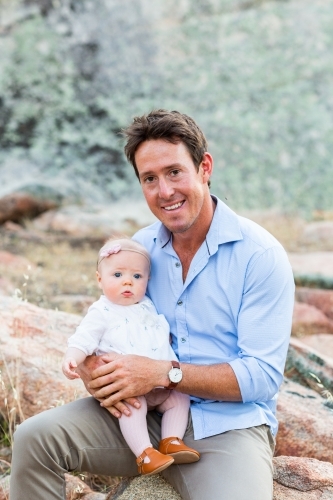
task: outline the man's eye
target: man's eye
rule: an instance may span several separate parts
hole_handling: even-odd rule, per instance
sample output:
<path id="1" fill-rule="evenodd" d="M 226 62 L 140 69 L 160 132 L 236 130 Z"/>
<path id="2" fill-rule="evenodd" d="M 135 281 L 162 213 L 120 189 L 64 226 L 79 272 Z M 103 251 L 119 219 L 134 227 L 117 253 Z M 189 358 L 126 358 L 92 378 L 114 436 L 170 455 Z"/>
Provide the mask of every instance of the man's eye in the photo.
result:
<path id="1" fill-rule="evenodd" d="M 137 273 L 133 275 L 135 279 L 140 279 L 141 277 L 141 275 Z"/>
<path id="2" fill-rule="evenodd" d="M 121 273 L 119 272 L 115 272 L 114 275 L 116 277 L 121 277 Z"/>
<path id="3" fill-rule="evenodd" d="M 152 176 L 148 176 L 150 177 L 146 177 L 144 180 L 145 183 L 152 183 L 154 179 L 154 177 Z"/>
<path id="4" fill-rule="evenodd" d="M 179 169 L 175 169 L 171 171 L 170 174 L 171 176 L 175 176 L 179 174 L 180 170 L 179 172 Z"/>

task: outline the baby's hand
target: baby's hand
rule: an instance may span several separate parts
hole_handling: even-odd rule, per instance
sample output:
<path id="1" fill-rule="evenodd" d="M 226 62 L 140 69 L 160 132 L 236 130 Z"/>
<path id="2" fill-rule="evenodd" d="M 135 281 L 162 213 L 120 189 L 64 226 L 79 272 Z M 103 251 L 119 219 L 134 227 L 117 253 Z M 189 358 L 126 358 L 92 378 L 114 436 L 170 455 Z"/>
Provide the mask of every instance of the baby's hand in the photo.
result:
<path id="1" fill-rule="evenodd" d="M 80 378 L 79 374 L 75 371 L 77 367 L 77 363 L 75 359 L 73 358 L 64 358 L 62 366 L 62 370 L 65 376 L 70 379 Z"/>

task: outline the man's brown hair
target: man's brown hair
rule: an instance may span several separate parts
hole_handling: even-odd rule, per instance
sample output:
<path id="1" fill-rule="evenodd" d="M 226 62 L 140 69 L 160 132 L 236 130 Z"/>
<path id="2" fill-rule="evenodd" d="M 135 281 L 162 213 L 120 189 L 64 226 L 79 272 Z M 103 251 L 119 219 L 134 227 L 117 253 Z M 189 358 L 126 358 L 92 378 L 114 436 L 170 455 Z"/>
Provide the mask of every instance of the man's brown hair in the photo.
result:
<path id="1" fill-rule="evenodd" d="M 177 111 L 169 111 L 162 109 L 152 111 L 146 115 L 134 117 L 133 121 L 127 128 L 122 131 L 127 140 L 124 150 L 128 160 L 133 166 L 138 179 L 139 177 L 135 157 L 136 150 L 144 141 L 160 139 L 176 144 L 180 142 L 184 143 L 187 149 L 190 154 L 196 168 L 198 170 L 204 154 L 207 150 L 207 142 L 204 134 L 192 118 Z"/>

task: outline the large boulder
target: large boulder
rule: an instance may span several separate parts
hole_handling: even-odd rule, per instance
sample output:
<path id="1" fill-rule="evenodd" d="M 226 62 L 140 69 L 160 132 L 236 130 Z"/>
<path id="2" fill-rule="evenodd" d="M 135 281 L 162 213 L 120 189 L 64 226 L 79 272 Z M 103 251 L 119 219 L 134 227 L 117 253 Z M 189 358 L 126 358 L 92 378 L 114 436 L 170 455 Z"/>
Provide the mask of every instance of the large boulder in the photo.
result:
<path id="1" fill-rule="evenodd" d="M 333 334 L 327 334 L 321 333 L 323 334 L 318 334 L 310 335 L 302 337 L 301 341 L 309 347 L 311 351 L 315 350 L 322 355 L 329 357 L 333 359 Z"/>
<path id="2" fill-rule="evenodd" d="M 296 284 L 300 286 L 310 286 L 318 288 L 329 288 L 333 289 L 333 252 L 325 251 L 316 251 L 318 252 L 298 253 L 289 252 L 288 255 L 293 271 L 295 278 Z"/>
<path id="3" fill-rule="evenodd" d="M 16 255 L 10 252 L 6 251 L 0 251 L 0 267 L 2 268 L 6 268 L 7 266 L 12 267 L 16 269 L 21 272 L 26 271 L 31 268 L 33 266 L 29 260 L 22 256 Z"/>
<path id="4" fill-rule="evenodd" d="M 60 206 L 62 198 L 62 196 L 49 187 L 36 185 L 29 186 L 26 186 L 14 192 L 4 195 L 0 200 L 0 225 L 7 221 L 19 222 L 36 217 L 38 215 L 46 211 Z"/>
<path id="5" fill-rule="evenodd" d="M 81 381 L 68 381 L 61 372 L 61 360 L 66 347 L 67 338 L 73 333 L 80 320 L 79 316 L 56 311 L 43 309 L 15 298 L 0 296 L 1 352 L 0 367 L 4 384 L 1 390 L 6 392 L 0 399 L 0 412 L 6 413 L 11 411 L 16 413 L 17 417 L 21 420 L 51 407 L 68 402 L 78 397 L 86 397 L 87 393 Z"/>
<path id="6" fill-rule="evenodd" d="M 301 340 L 293 338 L 290 339 L 285 368 L 285 373 L 286 377 L 300 383 L 306 387 L 310 387 L 320 393 L 322 393 L 324 388 L 325 388 L 333 393 L 333 357 L 331 357 L 326 353 L 322 353 L 309 346 L 303 341 L 309 337 L 303 337 L 302 341 Z M 333 339 L 333 335 L 328 334 Z M 321 383 L 323 387 L 320 386 Z"/>
<path id="7" fill-rule="evenodd" d="M 298 337 L 305 335 L 317 333 L 333 333 L 333 320 L 329 319 L 321 310 L 314 306 L 306 303 L 296 301 L 294 305 L 292 324 L 292 334 Z"/>
<path id="8" fill-rule="evenodd" d="M 277 416 L 279 423 L 279 428 L 276 443 L 276 456 L 280 455 L 315 458 L 319 460 L 333 463 L 332 441 L 333 429 L 333 413 L 331 409 L 325 405 L 326 400 L 313 390 L 290 380 L 285 380 L 281 388 L 278 400 L 277 409 Z"/>
<path id="9" fill-rule="evenodd" d="M 299 302 L 306 303 L 315 307 L 320 310 L 329 318 L 333 321 L 333 290 L 327 290 L 317 289 L 305 287 L 296 287 L 296 300 Z"/>
<path id="10" fill-rule="evenodd" d="M 142 227 L 153 223 L 156 219 L 150 211 L 146 203 L 141 201 L 128 203 L 126 200 L 108 205 L 90 207 L 73 205 L 67 206 L 60 209 L 47 212 L 34 220 L 33 227 L 38 230 L 65 234 L 73 238 L 100 237 L 105 239 L 114 233 L 127 234 L 132 234 L 137 230 Z"/>
<path id="11" fill-rule="evenodd" d="M 77 476 L 73 476 L 69 474 L 65 474 L 66 482 L 66 500 L 106 500 L 107 495 L 102 493 L 93 491 L 89 486 Z M 0 500 L 9 500 L 10 496 L 10 487 L 9 489 L 10 476 L 6 476 L 0 479 Z"/>
<path id="12" fill-rule="evenodd" d="M 333 498 L 333 464 L 326 462 L 322 462 L 312 458 L 303 458 L 284 456 L 273 458 L 274 470 L 274 491 L 273 500 L 328 500 Z"/>

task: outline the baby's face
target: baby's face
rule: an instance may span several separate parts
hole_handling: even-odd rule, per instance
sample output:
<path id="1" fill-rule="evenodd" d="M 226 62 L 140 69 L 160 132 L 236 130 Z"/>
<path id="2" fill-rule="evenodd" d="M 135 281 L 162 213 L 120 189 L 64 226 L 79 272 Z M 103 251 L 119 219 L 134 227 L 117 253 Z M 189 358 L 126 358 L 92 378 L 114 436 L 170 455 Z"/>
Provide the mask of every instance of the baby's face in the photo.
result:
<path id="1" fill-rule="evenodd" d="M 99 270 L 96 272 L 99 285 L 105 295 L 112 303 L 120 305 L 132 305 L 137 303 L 142 300 L 145 294 L 149 277 L 149 264 L 146 258 L 141 254 L 134 252 L 125 250 L 121 250 L 119 253 L 113 254 L 101 261 L 99 265 Z"/>

